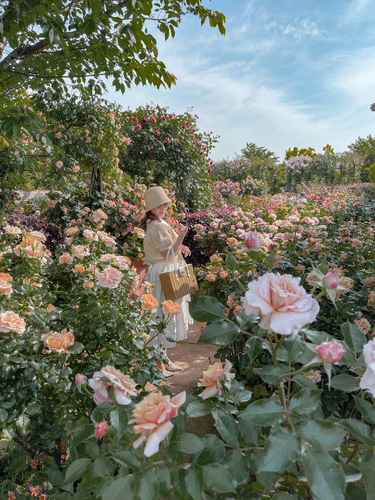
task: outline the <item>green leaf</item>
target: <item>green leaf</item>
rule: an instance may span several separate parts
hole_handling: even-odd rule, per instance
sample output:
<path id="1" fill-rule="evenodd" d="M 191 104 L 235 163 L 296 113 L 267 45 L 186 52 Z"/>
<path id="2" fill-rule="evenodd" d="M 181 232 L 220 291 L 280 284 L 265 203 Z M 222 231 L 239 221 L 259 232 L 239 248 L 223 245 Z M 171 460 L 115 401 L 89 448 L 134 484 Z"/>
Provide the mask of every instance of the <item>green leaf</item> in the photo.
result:
<path id="1" fill-rule="evenodd" d="M 66 482 L 72 482 L 76 481 L 84 476 L 84 475 L 89 468 L 91 464 L 91 460 L 87 458 L 80 458 L 72 463 L 68 468 L 66 472 L 65 479 Z"/>
<path id="2" fill-rule="evenodd" d="M 315 421 L 311 420 L 299 427 L 298 431 L 302 439 L 314 448 L 325 451 L 335 450 L 339 449 L 340 446 L 347 433 L 341 426 L 335 423 L 324 420 L 317 420 Z"/>
<path id="3" fill-rule="evenodd" d="M 110 415 L 110 421 L 117 439 L 120 440 L 123 435 L 128 428 L 128 413 L 127 408 L 121 405 L 117 405 L 114 409 L 111 410 Z"/>
<path id="4" fill-rule="evenodd" d="M 202 442 L 200 438 L 193 434 L 189 433 L 186 433 L 179 436 L 177 443 L 178 450 L 186 454 L 193 454 L 199 452 L 204 448 L 204 444 Z"/>
<path id="5" fill-rule="evenodd" d="M 213 405 L 212 401 L 200 399 L 201 398 L 198 398 L 193 401 L 188 403 L 186 407 L 186 417 L 191 418 L 195 418 L 204 416 L 210 414 L 213 407 Z"/>
<path id="6" fill-rule="evenodd" d="M 231 493 L 235 491 L 233 485 L 231 476 L 228 470 L 225 466 L 218 463 L 213 463 L 205 466 L 203 470 L 204 481 L 207 487 L 218 493 Z"/>
<path id="7" fill-rule="evenodd" d="M 375 487 L 375 473 L 374 475 L 375 467 L 375 454 L 372 452 L 368 452 L 364 454 L 360 463 L 360 470 L 362 473 L 362 479 L 364 483 L 365 487 L 366 494 L 366 498 L 370 499 L 374 497 Z"/>
<path id="8" fill-rule="evenodd" d="M 142 500 L 158 500 L 159 496 L 159 486 L 156 475 L 153 470 L 146 470 L 135 476 L 135 488 L 138 497 Z"/>
<path id="9" fill-rule="evenodd" d="M 252 424 L 250 425 L 245 419 L 239 421 L 239 429 L 242 437 L 244 441 L 247 446 L 253 446 L 257 444 L 258 440 L 259 433 L 261 432 L 261 426 Z"/>
<path id="10" fill-rule="evenodd" d="M 364 345 L 366 341 L 366 336 L 364 336 L 362 332 L 351 323 L 348 321 L 341 326 L 341 330 L 346 343 L 350 349 L 356 353 L 362 351 Z"/>
<path id="11" fill-rule="evenodd" d="M 201 500 L 202 496 L 204 482 L 203 481 L 203 468 L 201 467 L 191 466 L 187 471 L 185 475 L 185 483 L 186 489 L 190 496 L 195 500 Z"/>
<path id="12" fill-rule="evenodd" d="M 237 261 L 237 260 L 233 254 L 232 253 L 228 253 L 226 257 L 226 261 L 225 262 L 228 268 L 232 271 L 234 271 L 236 267 Z"/>
<path id="13" fill-rule="evenodd" d="M 233 485 L 236 487 L 243 484 L 246 484 L 249 477 L 250 466 L 248 458 L 244 453 L 239 450 L 231 450 L 226 453 L 225 458 L 223 463 L 228 469 L 232 477 Z"/>
<path id="14" fill-rule="evenodd" d="M 210 322 L 214 321 L 218 319 L 222 319 L 227 317 L 224 305 L 220 303 L 217 299 L 208 296 L 204 296 L 200 298 L 190 302 L 189 305 L 189 310 L 191 315 L 196 321 L 203 322 Z"/>
<path id="15" fill-rule="evenodd" d="M 285 418 L 285 414 L 284 409 L 281 404 L 277 396 L 266 399 L 258 400 L 250 404 L 239 416 L 240 419 L 248 421 L 255 424 L 266 426 L 270 426 L 280 422 Z"/>
<path id="16" fill-rule="evenodd" d="M 267 365 L 260 368 L 254 369 L 254 372 L 260 376 L 265 383 L 270 384 L 275 386 L 278 385 L 278 379 L 282 379 L 290 370 L 288 366 L 284 365 L 280 365 L 275 367 L 271 365 Z"/>
<path id="17" fill-rule="evenodd" d="M 76 430 L 74 430 L 74 431 L 72 442 L 72 446 L 76 446 L 82 442 L 85 441 L 94 434 L 94 426 L 91 424 L 87 424 L 85 425 L 80 427 Z"/>
<path id="18" fill-rule="evenodd" d="M 264 453 L 258 472 L 282 472 L 293 463 L 299 460 L 301 445 L 297 436 L 297 435 L 287 428 L 277 427 L 276 428 L 272 428 L 268 437 L 264 451 Z"/>
<path id="19" fill-rule="evenodd" d="M 219 320 L 210 323 L 206 328 L 204 328 L 198 341 L 200 343 L 219 345 L 225 346 L 230 344 L 235 341 L 237 336 L 240 331 L 239 327 L 234 323 L 230 323 L 224 320 Z"/>
<path id="20" fill-rule="evenodd" d="M 375 437 L 373 429 L 365 423 L 359 420 L 355 419 L 346 419 L 339 422 L 344 427 L 356 438 L 360 441 L 367 445 L 372 447 L 375 446 Z"/>
<path id="21" fill-rule="evenodd" d="M 255 337 L 250 337 L 246 342 L 246 353 L 249 358 L 249 362 L 252 363 L 259 355 L 262 351 L 263 350 L 262 346 L 262 342 L 259 338 Z M 237 317 L 238 319 L 238 314 Z"/>
<path id="22" fill-rule="evenodd" d="M 341 390 L 345 392 L 353 392 L 359 390 L 359 382 L 357 378 L 353 376 L 346 374 L 340 374 L 331 379 L 331 386 L 332 388 Z"/>
<path id="23" fill-rule="evenodd" d="M 18 429 L 22 434 L 26 434 L 30 426 L 30 419 L 27 415 L 23 414 L 19 416 L 15 422 L 16 426 Z"/>
<path id="24" fill-rule="evenodd" d="M 102 500 L 133 500 L 134 494 L 133 477 L 131 475 L 115 479 L 111 478 L 106 484 L 106 486 L 102 493 Z"/>
<path id="25" fill-rule="evenodd" d="M 142 467 L 141 463 L 138 459 L 135 454 L 130 451 L 125 450 L 122 450 L 118 451 L 111 454 L 111 458 L 122 465 L 129 466 L 133 468 L 137 468 L 138 469 Z"/>
<path id="26" fill-rule="evenodd" d="M 233 447 L 239 447 L 239 432 L 238 425 L 233 418 L 229 416 L 224 414 L 220 411 L 215 409 L 211 412 L 215 422 L 215 426 L 219 434 L 225 443 Z"/>
<path id="27" fill-rule="evenodd" d="M 260 318 L 258 314 L 251 314 L 247 315 L 244 311 L 245 310 L 241 310 L 236 316 L 236 320 L 239 325 L 242 329 L 246 330 L 250 329 L 253 325 L 258 324 Z M 256 337 L 252 337 L 250 338 L 254 338 Z"/>
<path id="28" fill-rule="evenodd" d="M 366 420 L 368 422 L 372 424 L 375 424 L 375 409 L 373 404 L 372 404 L 368 401 L 360 397 L 354 396 L 353 397 L 357 409 Z"/>
<path id="29" fill-rule="evenodd" d="M 299 496 L 286 493 L 278 493 L 280 494 L 272 495 L 272 500 L 298 500 L 298 497 Z"/>
<path id="30" fill-rule="evenodd" d="M 323 391 L 316 389 L 303 389 L 291 398 L 289 409 L 290 413 L 299 415 L 303 415 L 308 414 L 312 412 L 316 409 L 320 402 L 321 392 Z"/>
<path id="31" fill-rule="evenodd" d="M 343 470 L 341 468 L 328 453 L 311 450 L 306 450 L 302 456 L 302 460 L 309 487 L 314 500 L 344 500 L 345 482 L 345 478 Z"/>

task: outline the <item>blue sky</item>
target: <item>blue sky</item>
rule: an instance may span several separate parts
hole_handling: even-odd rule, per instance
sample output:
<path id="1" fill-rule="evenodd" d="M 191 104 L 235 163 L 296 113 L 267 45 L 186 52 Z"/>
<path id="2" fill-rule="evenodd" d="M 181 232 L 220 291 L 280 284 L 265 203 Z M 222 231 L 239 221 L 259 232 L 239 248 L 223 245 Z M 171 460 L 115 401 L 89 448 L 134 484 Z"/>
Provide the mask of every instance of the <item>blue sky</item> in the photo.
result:
<path id="1" fill-rule="evenodd" d="M 177 76 L 177 85 L 169 90 L 135 86 L 122 95 L 111 91 L 106 98 L 116 101 L 126 109 L 153 103 L 168 107 L 171 112 L 182 113 L 191 108 L 199 117 L 198 124 L 201 131 L 210 131 L 221 137 L 211 156 L 216 160 L 235 157 L 249 141 L 273 151 L 282 160 L 288 147 L 314 147 L 318 153 L 329 142 L 337 152 L 343 152 L 358 136 L 365 137 L 375 133 L 375 114 L 368 109 L 375 100 L 375 9 L 372 0 L 213 0 L 204 4 L 225 14 L 227 34 L 223 37 L 208 25 L 201 26 L 199 20 L 191 16 L 177 29 L 175 38 L 167 41 L 160 39 L 159 54 L 169 70 Z"/>

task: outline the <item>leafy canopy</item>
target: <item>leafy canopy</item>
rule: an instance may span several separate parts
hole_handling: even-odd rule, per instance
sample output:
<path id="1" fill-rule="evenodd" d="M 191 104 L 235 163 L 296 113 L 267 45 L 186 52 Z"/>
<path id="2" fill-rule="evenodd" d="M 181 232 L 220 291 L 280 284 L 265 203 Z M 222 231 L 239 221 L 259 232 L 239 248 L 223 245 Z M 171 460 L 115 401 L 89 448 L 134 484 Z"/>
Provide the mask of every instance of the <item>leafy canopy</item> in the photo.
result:
<path id="1" fill-rule="evenodd" d="M 97 78 L 110 76 L 116 90 L 124 92 L 132 83 L 171 87 L 177 78 L 168 72 L 163 62 L 159 60 L 156 38 L 149 32 L 149 25 L 163 34 L 166 40 L 172 36 L 186 14 L 192 14 L 198 17 L 202 24 L 208 19 L 210 26 L 215 27 L 224 35 L 225 15 L 204 7 L 201 0 L 162 0 L 158 2 L 151 0 L 68 0 L 31 0 L 27 2 L 17 0 L 0 4 L 0 97 L 4 98 L 15 88 L 26 85 L 33 90 L 52 86 L 56 88 L 69 82 L 84 87 L 90 77 L 97 93 L 103 85 Z"/>

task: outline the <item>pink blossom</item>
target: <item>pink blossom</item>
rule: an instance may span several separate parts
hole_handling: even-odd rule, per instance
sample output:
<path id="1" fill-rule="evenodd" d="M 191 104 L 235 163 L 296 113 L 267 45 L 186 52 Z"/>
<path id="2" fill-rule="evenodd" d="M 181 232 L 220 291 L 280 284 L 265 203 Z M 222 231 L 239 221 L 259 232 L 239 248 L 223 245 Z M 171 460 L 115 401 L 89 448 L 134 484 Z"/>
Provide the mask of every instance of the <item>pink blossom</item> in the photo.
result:
<path id="1" fill-rule="evenodd" d="M 55 164 L 58 169 L 62 168 L 63 164 L 63 162 L 61 161 L 57 161 L 59 162 L 55 162 L 57 163 Z"/>
<path id="2" fill-rule="evenodd" d="M 324 363 L 328 363 L 332 364 L 336 363 L 340 361 L 342 357 L 343 351 L 344 350 L 342 345 L 334 340 L 330 342 L 324 342 L 319 345 L 316 349 L 319 357 Z"/>
<path id="3" fill-rule="evenodd" d="M 95 436 L 98 440 L 99 439 L 105 436 L 107 432 L 108 428 L 108 423 L 105 421 L 98 423 L 95 427 Z"/>
<path id="4" fill-rule="evenodd" d="M 307 294 L 303 287 L 299 286 L 300 278 L 295 278 L 290 275 L 283 275 L 271 273 L 267 273 L 254 281 L 249 283 L 248 290 L 242 300 L 246 315 L 257 313 L 261 316 L 260 326 L 265 329 L 284 335 L 296 334 L 304 325 L 314 322 L 319 311 L 319 304 L 311 295 Z"/>
<path id="5" fill-rule="evenodd" d="M 251 231 L 246 234 L 245 241 L 245 245 L 248 249 L 255 250 L 259 250 L 262 244 L 262 239 L 258 236 L 256 232 L 252 231 Z"/>
<path id="6" fill-rule="evenodd" d="M 325 275 L 322 280 L 322 284 L 327 288 L 336 289 L 339 284 L 339 277 L 337 273 L 331 272 Z"/>
<path id="7" fill-rule="evenodd" d="M 367 390 L 371 393 L 374 398 L 375 396 L 375 339 L 371 340 L 364 346 L 363 351 L 364 358 L 367 368 L 360 382 L 360 387 L 365 390 Z"/>
<path id="8" fill-rule="evenodd" d="M 99 372 L 95 372 L 92 379 L 87 380 L 89 385 L 95 392 L 93 397 L 95 404 L 100 404 L 105 401 L 112 402 L 114 398 L 116 402 L 121 405 L 127 405 L 131 403 L 131 397 L 136 396 L 137 395 L 136 384 L 128 375 L 125 375 L 118 370 L 108 364 L 107 366 L 102 368 Z M 102 381 L 103 377 L 106 380 L 110 381 Z"/>
<path id="9" fill-rule="evenodd" d="M 80 373 L 77 373 L 75 376 L 75 382 L 77 385 L 81 385 L 85 383 L 86 383 L 87 379 L 86 376 Z"/>

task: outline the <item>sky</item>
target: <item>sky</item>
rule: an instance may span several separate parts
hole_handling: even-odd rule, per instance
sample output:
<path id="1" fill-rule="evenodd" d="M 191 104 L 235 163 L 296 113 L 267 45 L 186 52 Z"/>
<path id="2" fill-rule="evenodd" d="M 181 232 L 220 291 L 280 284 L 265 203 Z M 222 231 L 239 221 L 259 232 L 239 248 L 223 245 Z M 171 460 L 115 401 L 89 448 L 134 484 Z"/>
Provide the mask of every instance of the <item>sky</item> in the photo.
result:
<path id="1" fill-rule="evenodd" d="M 302 148 L 313 147 L 319 154 L 328 142 L 336 152 L 343 152 L 359 137 L 366 137 L 375 133 L 375 114 L 369 110 L 375 99 L 375 6 L 373 0 L 211 0 L 204 0 L 205 6 L 223 13 L 226 17 L 226 36 L 206 23 L 202 27 L 198 18 L 187 16 L 176 32 L 176 36 L 166 41 L 159 39 L 159 56 L 170 72 L 177 76 L 177 85 L 170 89 L 157 89 L 151 86 L 134 86 L 123 94 L 110 91 L 106 98 L 130 109 L 154 103 L 164 107 L 177 114 L 192 111 L 199 116 L 198 127 L 201 132 L 207 131 L 219 136 L 219 142 L 210 155 L 214 160 L 233 159 L 250 142 L 276 153 L 281 162 L 288 148 Z"/>

